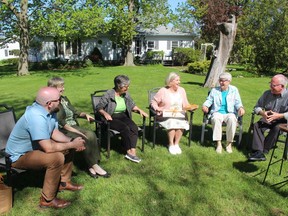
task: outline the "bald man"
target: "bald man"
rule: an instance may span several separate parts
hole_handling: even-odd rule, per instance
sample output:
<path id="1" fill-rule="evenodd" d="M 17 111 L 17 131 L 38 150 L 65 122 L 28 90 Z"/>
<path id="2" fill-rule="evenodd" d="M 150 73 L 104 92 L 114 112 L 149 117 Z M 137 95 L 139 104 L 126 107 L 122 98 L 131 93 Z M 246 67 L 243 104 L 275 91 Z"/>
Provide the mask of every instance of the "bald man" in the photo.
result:
<path id="1" fill-rule="evenodd" d="M 73 162 L 73 151 L 81 151 L 85 149 L 85 142 L 80 136 L 72 140 L 58 130 L 58 123 L 56 117 L 56 112 L 58 111 L 59 99 L 60 97 L 59 92 L 56 88 L 48 87 L 43 87 L 38 92 L 36 100 L 32 105 L 27 107 L 25 112 L 22 117 L 18 120 L 14 128 L 11 133 L 7 143 L 6 151 L 10 156 L 12 163 L 12 167 L 23 169 L 37 170 L 44 169 L 46 170 L 40 201 L 40 207 L 64 208 L 71 204 L 69 201 L 56 198 L 57 192 L 63 190 L 77 191 L 82 189 L 83 186 L 71 183 L 71 178 Z"/>
<path id="2" fill-rule="evenodd" d="M 287 85 L 287 79 L 283 74 L 278 74 L 273 76 L 270 82 L 270 89 L 264 92 L 258 101 L 254 108 L 255 114 L 263 116 L 260 120 L 253 125 L 253 133 L 252 152 L 247 160 L 252 161 L 266 161 L 265 153 L 266 155 L 269 151 L 275 144 L 280 129 L 279 129 L 278 125 L 282 123 L 286 123 L 288 118 L 288 90 L 286 89 Z M 269 129 L 269 133 L 265 138 L 264 132 Z"/>

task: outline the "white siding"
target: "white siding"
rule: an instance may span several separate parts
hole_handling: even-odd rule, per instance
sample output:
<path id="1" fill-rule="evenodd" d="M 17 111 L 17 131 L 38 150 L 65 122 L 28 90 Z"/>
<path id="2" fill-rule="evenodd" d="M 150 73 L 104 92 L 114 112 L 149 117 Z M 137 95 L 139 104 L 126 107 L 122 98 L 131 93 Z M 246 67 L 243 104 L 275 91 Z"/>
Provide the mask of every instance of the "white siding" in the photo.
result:
<path id="1" fill-rule="evenodd" d="M 0 49 L 0 60 L 13 58 L 17 58 L 19 56 L 13 56 L 15 55 L 11 54 L 11 51 L 9 54 L 9 51 L 14 50 L 19 50 L 20 48 L 19 43 L 17 42 L 13 43 L 8 43 L 1 48 Z"/>

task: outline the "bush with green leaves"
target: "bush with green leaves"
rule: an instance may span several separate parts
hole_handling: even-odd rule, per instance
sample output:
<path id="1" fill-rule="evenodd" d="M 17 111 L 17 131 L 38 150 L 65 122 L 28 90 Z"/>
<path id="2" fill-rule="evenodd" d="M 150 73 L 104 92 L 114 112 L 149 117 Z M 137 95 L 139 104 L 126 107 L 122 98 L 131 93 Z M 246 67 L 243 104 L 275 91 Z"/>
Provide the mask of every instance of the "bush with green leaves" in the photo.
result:
<path id="1" fill-rule="evenodd" d="M 18 65 L 19 58 L 11 58 L 9 59 L 5 59 L 0 62 L 3 64 L 14 65 Z"/>
<path id="2" fill-rule="evenodd" d="M 183 66 L 196 61 L 200 61 L 199 60 L 201 54 L 200 50 L 196 50 L 192 48 L 174 48 L 173 51 L 173 55 L 174 65 L 181 65 Z"/>
<path id="3" fill-rule="evenodd" d="M 188 73 L 197 74 L 206 75 L 208 71 L 210 64 L 210 60 L 207 60 L 203 61 L 196 61 L 192 63 L 190 63 L 186 66 L 188 66 Z"/>
<path id="4" fill-rule="evenodd" d="M 164 55 L 164 51 L 148 51 L 146 54 L 146 58 L 155 60 L 162 60 Z"/>

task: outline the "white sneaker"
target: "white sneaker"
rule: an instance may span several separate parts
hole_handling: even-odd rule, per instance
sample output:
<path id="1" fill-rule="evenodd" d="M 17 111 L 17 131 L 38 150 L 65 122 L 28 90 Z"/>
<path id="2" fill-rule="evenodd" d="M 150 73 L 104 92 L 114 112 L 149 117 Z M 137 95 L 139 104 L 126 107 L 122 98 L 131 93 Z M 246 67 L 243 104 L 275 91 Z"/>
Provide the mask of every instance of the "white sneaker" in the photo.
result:
<path id="1" fill-rule="evenodd" d="M 181 154 L 182 152 L 182 151 L 179 145 L 177 143 L 174 148 L 175 148 L 176 155 L 177 154 Z"/>
<path id="2" fill-rule="evenodd" d="M 174 155 L 178 154 L 176 153 L 176 149 L 174 145 L 170 145 L 169 148 L 169 153 L 173 155 Z"/>
<path id="3" fill-rule="evenodd" d="M 216 153 L 221 154 L 222 152 L 222 145 L 218 145 L 216 149 Z"/>
<path id="4" fill-rule="evenodd" d="M 227 145 L 226 149 L 227 153 L 232 153 L 233 152 L 232 149 L 232 145 L 230 144 L 228 145 Z"/>

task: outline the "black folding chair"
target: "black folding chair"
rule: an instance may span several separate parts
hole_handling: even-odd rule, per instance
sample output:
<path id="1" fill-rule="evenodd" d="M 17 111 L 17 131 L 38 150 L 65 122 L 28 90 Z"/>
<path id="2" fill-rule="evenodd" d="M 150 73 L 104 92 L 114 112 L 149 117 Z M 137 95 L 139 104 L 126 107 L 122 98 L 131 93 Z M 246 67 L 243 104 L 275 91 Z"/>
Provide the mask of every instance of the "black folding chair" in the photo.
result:
<path id="1" fill-rule="evenodd" d="M 271 165 L 281 162 L 280 164 L 279 175 L 281 175 L 284 161 L 288 160 L 287 159 L 288 141 L 288 135 L 287 137 L 288 128 L 287 124 L 280 124 L 279 126 L 280 130 L 278 134 L 278 137 L 276 142 L 273 148 L 270 158 L 264 177 L 262 184 L 264 184 L 266 180 Z M 280 143 L 284 143 L 284 145 L 282 157 L 274 161 L 273 161 L 275 150 L 278 149 L 278 144 Z M 283 180 L 285 181 L 282 181 L 272 185 L 273 186 L 281 184 L 286 183 L 288 182 L 288 180 Z M 279 137 L 283 134 L 285 134 L 285 137 L 286 138 L 282 139 Z"/>
<path id="2" fill-rule="evenodd" d="M 7 175 L 7 183 L 10 187 L 12 184 L 12 177 L 15 175 L 26 171 L 27 170 L 16 169 L 11 166 L 12 162 L 10 159 L 10 155 L 5 152 L 6 144 L 10 134 L 16 123 L 16 119 L 15 114 L 13 107 L 9 107 L 8 105 L 4 104 L 0 104 L 0 164 L 1 168 L 5 170 Z"/>
<path id="3" fill-rule="evenodd" d="M 101 114 L 96 111 L 96 106 L 97 106 L 99 102 L 101 97 L 104 95 L 107 90 L 98 90 L 91 94 L 91 99 L 93 112 L 95 120 L 95 130 L 99 140 L 101 144 L 102 142 L 102 132 L 105 132 L 107 140 L 107 158 L 111 157 L 110 156 L 111 141 L 111 137 L 120 135 L 120 132 L 116 130 L 111 129 L 110 126 L 110 122 L 105 119 L 104 118 Z M 143 133 L 141 134 L 142 140 L 142 147 L 141 151 L 144 152 L 145 136 L 145 123 L 146 119 L 147 118 L 143 117 L 141 129 L 139 126 L 138 128 L 138 132 Z"/>
<path id="4" fill-rule="evenodd" d="M 236 130 L 235 135 L 237 138 L 236 142 L 236 146 L 239 147 L 241 146 L 241 142 L 243 133 L 243 116 L 239 117 L 237 117 L 237 126 Z M 209 113 L 204 113 L 203 116 L 202 124 L 201 135 L 200 143 L 202 144 L 204 143 L 205 133 L 208 132 L 208 127 L 209 123 L 211 126 L 211 118 L 209 118 Z M 225 128 L 226 126 L 225 122 L 223 122 L 222 127 Z M 223 135 L 225 134 L 225 130 L 223 130 Z"/>

